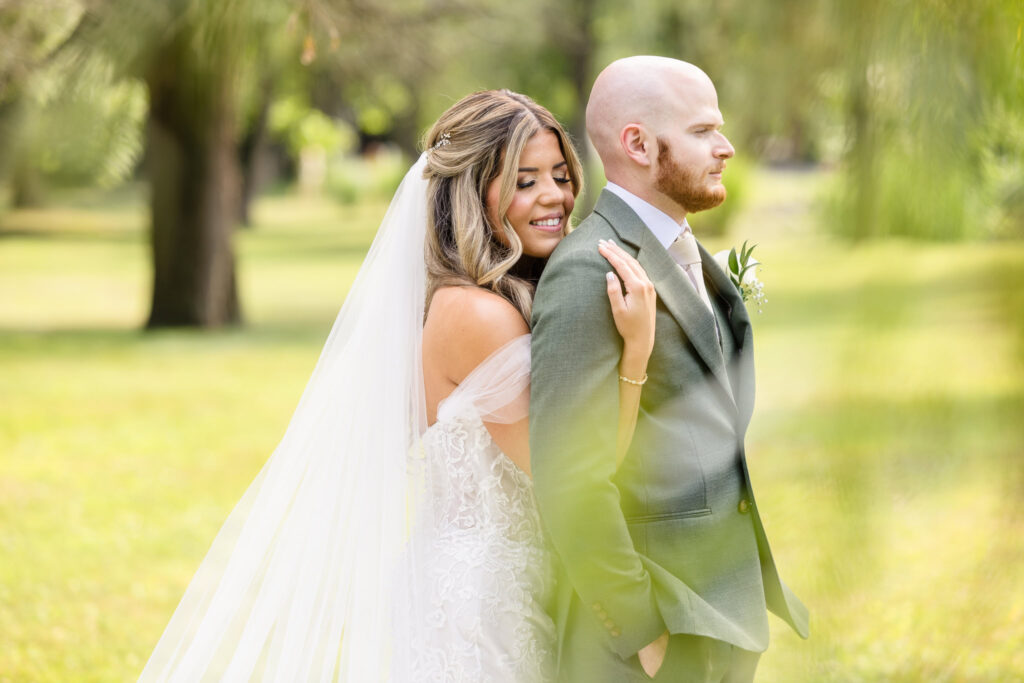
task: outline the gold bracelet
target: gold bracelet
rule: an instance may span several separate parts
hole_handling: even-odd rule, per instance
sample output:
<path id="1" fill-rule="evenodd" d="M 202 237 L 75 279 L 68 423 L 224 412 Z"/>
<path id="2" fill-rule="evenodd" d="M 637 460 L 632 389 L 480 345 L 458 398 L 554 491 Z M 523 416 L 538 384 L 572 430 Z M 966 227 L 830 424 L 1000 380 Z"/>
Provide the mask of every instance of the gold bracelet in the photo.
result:
<path id="1" fill-rule="evenodd" d="M 637 386 L 641 386 L 645 384 L 648 380 L 648 376 L 645 372 L 645 374 L 641 380 L 637 380 L 631 379 L 621 375 L 618 376 L 619 381 L 624 382 Z"/>

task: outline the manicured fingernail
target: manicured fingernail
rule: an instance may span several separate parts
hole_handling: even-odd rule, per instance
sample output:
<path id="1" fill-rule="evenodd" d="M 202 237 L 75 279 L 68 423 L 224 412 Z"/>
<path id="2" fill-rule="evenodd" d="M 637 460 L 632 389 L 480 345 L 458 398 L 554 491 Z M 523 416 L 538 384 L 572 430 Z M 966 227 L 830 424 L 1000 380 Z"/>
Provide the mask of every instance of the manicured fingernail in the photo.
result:
<path id="1" fill-rule="evenodd" d="M 614 273 L 610 271 L 606 273 L 606 276 L 607 280 L 612 281 L 615 277 Z"/>

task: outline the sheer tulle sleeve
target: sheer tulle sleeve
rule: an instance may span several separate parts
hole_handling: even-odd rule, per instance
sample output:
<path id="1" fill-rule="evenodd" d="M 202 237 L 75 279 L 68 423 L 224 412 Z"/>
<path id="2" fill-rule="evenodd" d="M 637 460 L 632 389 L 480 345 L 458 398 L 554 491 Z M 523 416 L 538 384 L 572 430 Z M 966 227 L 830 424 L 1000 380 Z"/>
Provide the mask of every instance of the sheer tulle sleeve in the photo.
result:
<path id="1" fill-rule="evenodd" d="M 518 421 L 528 416 L 530 379 L 530 334 L 525 334 L 511 340 L 478 365 L 438 407 L 438 420 L 441 421 L 471 414 L 478 415 L 482 422 L 509 424 Z"/>

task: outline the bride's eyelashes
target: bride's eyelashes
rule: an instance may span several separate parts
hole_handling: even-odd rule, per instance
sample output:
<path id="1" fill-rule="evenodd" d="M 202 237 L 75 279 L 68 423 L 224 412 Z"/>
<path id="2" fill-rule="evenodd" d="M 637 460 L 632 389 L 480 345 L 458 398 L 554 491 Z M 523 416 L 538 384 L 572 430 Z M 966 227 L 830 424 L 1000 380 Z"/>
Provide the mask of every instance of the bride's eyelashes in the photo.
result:
<path id="1" fill-rule="evenodd" d="M 530 180 L 528 181 L 523 181 L 517 182 L 517 187 L 520 189 L 526 189 L 536 184 L 536 180 Z M 568 184 L 572 182 L 571 178 L 567 176 L 563 177 L 556 177 L 552 179 L 557 183 L 562 184 Z"/>

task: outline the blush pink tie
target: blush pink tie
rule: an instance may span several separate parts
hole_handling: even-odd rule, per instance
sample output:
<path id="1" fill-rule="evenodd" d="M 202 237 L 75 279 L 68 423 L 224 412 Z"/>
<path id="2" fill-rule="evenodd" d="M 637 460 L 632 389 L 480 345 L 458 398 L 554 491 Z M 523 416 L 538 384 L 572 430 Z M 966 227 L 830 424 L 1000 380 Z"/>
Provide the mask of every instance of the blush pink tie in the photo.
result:
<path id="1" fill-rule="evenodd" d="M 701 299 L 711 312 L 712 307 L 704 281 L 701 264 L 701 259 L 694 236 L 690 230 L 686 230 L 668 247 L 668 252 L 687 275 L 692 283 Z"/>

